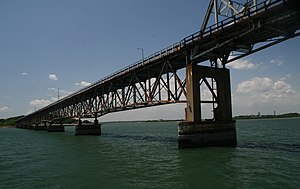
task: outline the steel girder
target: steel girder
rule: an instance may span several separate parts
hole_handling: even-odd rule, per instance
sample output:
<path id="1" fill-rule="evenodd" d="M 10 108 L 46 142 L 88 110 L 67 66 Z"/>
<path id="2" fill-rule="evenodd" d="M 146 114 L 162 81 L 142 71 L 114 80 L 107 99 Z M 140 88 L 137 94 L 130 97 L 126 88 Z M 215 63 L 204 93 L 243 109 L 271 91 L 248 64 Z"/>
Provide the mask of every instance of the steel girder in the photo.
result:
<path id="1" fill-rule="evenodd" d="M 66 101 L 46 110 L 41 112 L 41 114 L 35 116 L 35 122 L 38 122 L 43 119 L 50 120 L 58 119 L 64 117 L 70 117 L 85 118 L 98 117 L 113 112 L 135 109 L 172 103 L 186 102 L 185 97 L 186 93 L 185 88 L 185 79 L 182 79 L 180 75 L 173 69 L 172 65 L 169 61 L 165 61 L 161 66 L 160 70 L 154 70 L 150 69 L 144 70 L 148 75 L 143 75 L 134 72 L 125 78 L 120 77 L 113 81 L 107 83 L 96 88 L 92 91 L 88 93 L 83 93 L 70 101 Z M 151 79 L 144 79 L 149 78 Z"/>
<path id="2" fill-rule="evenodd" d="M 209 25 L 215 24 L 218 25 L 222 20 L 235 16 L 243 16 L 249 14 L 250 11 L 255 11 L 259 8 L 258 5 L 265 4 L 263 5 L 268 6 L 271 2 L 272 4 L 272 0 L 210 0 L 208 8 L 201 27 L 201 31 L 204 31 L 207 27 L 208 23 L 210 23 Z"/>
<path id="3" fill-rule="evenodd" d="M 42 120 L 50 120 L 57 119 L 61 117 L 97 117 L 112 112 L 127 110 L 131 109 L 185 101 L 185 79 L 181 79 L 176 71 L 185 68 L 187 64 L 197 64 L 206 61 L 211 61 L 213 67 L 217 67 L 221 63 L 224 67 L 228 63 L 286 40 L 300 35 L 300 17 L 298 4 L 291 0 L 259 0 L 247 1 L 243 4 L 238 4 L 233 1 L 217 0 L 211 0 L 208 11 L 203 22 L 201 30 L 168 47 L 149 56 L 144 59 L 137 62 L 96 82 L 95 83 L 29 115 L 18 121 L 17 124 L 28 124 Z M 218 22 L 207 27 L 210 18 L 215 12 L 218 17 Z"/>

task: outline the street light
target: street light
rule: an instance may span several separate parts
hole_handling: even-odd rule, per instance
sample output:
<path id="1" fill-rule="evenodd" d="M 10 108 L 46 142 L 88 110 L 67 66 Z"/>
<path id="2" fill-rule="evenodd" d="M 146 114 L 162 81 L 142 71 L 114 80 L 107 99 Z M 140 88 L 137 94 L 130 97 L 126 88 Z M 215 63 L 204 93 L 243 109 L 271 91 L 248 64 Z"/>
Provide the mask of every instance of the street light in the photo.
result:
<path id="1" fill-rule="evenodd" d="M 144 62 L 144 52 L 143 48 L 137 48 L 137 50 L 141 50 L 142 56 L 142 62 Z"/>
<path id="2" fill-rule="evenodd" d="M 58 95 L 57 93 L 58 101 L 59 101 L 60 96 L 59 92 L 59 88 L 57 88 Z"/>

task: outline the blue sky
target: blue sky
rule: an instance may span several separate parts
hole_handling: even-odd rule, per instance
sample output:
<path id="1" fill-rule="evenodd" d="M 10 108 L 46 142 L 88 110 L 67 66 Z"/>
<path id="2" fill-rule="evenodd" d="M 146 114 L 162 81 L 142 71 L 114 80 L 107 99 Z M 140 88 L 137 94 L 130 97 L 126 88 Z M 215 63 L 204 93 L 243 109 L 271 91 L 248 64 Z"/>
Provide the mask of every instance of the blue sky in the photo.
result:
<path id="1" fill-rule="evenodd" d="M 179 0 L 153 0 L 149 1 L 133 0 L 124 1 L 118 0 L 25 0 L 0 0 L 0 118 L 26 114 L 57 100 L 57 88 L 59 88 L 61 96 L 67 95 L 116 71 L 133 63 L 141 58 L 141 52 L 136 48 L 143 48 L 146 56 L 172 44 L 197 31 L 200 27 L 208 4 L 208 0 L 191 0 L 187 1 Z M 256 114 L 260 112 L 264 114 L 272 114 L 275 109 L 278 113 L 293 112 L 300 112 L 300 63 L 300 38 L 295 38 L 239 60 L 228 66 L 231 70 L 232 86 L 233 114 Z M 105 116 L 103 120 L 145 119 L 173 118 L 184 118 L 184 104 L 161 107 L 156 107 L 143 110 L 117 113 Z"/>

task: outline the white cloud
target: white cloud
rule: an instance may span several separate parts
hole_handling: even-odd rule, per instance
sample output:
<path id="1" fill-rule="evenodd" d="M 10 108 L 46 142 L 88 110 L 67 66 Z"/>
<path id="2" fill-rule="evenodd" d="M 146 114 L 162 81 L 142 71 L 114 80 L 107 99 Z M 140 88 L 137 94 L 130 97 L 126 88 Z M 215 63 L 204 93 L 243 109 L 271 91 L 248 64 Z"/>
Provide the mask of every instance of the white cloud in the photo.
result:
<path id="1" fill-rule="evenodd" d="M 241 93 L 248 94 L 249 94 L 256 97 L 257 99 L 261 98 L 267 100 L 271 100 L 275 98 L 286 98 L 291 96 L 295 94 L 296 92 L 291 86 L 291 85 L 281 80 L 277 81 L 273 81 L 271 78 L 263 77 L 256 77 L 246 81 L 244 81 L 238 84 L 236 91 Z"/>
<path id="2" fill-rule="evenodd" d="M 2 107 L 0 107 L 0 112 L 7 112 L 11 110 L 6 106 Z"/>
<path id="3" fill-rule="evenodd" d="M 285 63 L 281 60 L 275 59 L 273 59 L 269 62 L 272 64 L 276 64 L 274 65 L 280 66 L 284 64 Z"/>
<path id="4" fill-rule="evenodd" d="M 238 84 L 236 92 L 246 93 L 251 93 L 267 91 L 271 89 L 273 84 L 273 82 L 270 78 L 266 78 L 256 77 L 246 81 L 244 81 Z"/>
<path id="5" fill-rule="evenodd" d="M 58 80 L 57 76 L 54 74 L 50 74 L 49 77 L 50 80 L 54 80 L 54 81 Z"/>
<path id="6" fill-rule="evenodd" d="M 24 73 L 23 71 L 22 76 L 27 76 L 29 74 L 25 72 Z"/>
<path id="7" fill-rule="evenodd" d="M 59 89 L 57 88 L 48 88 L 49 92 L 50 90 L 53 91 L 57 91 Z"/>
<path id="8" fill-rule="evenodd" d="M 59 99 L 61 99 L 73 93 L 74 92 L 72 92 L 58 88 L 50 88 L 46 89 L 49 91 L 46 94 L 47 97 L 49 97 L 51 102 L 54 102 L 58 100 L 58 95 L 59 95 Z M 59 90 L 59 94 L 58 93 Z"/>
<path id="9" fill-rule="evenodd" d="M 81 83 L 75 83 L 76 86 L 86 87 L 90 85 L 91 85 L 91 83 L 84 81 L 79 82 Z"/>
<path id="10" fill-rule="evenodd" d="M 250 59 L 239 59 L 237 60 L 232 62 L 226 65 L 234 69 L 243 70 L 255 69 L 259 66 L 254 64 L 253 64 Z"/>
<path id="11" fill-rule="evenodd" d="M 41 108 L 46 106 L 52 103 L 52 101 L 50 100 L 37 99 L 32 101 L 31 100 L 30 105 L 35 107 L 36 108 Z"/>
<path id="12" fill-rule="evenodd" d="M 293 88 L 292 85 L 285 81 L 281 80 L 277 80 L 267 77 L 257 77 L 244 81 L 238 84 L 235 91 L 232 92 L 233 115 L 250 114 L 255 114 L 259 112 L 266 114 L 273 114 L 274 109 L 275 110 L 282 113 L 287 112 L 300 112 L 300 96 L 296 88 Z"/>
<path id="13" fill-rule="evenodd" d="M 72 93 L 74 92 L 72 92 L 58 88 L 48 88 L 48 91 L 52 91 L 56 93 L 57 95 L 58 89 L 60 94 L 68 95 Z"/>
<path id="14" fill-rule="evenodd" d="M 291 78 L 293 76 L 291 74 L 287 74 L 287 75 L 279 79 L 283 81 Z"/>

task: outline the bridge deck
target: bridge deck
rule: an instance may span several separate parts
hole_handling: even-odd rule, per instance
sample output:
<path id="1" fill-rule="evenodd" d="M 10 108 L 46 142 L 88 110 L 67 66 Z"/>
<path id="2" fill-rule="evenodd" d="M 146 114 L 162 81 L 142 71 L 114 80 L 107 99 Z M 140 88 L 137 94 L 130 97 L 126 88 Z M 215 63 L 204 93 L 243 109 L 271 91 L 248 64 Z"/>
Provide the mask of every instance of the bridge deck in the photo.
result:
<path id="1" fill-rule="evenodd" d="M 147 57 L 143 60 L 137 62 L 98 81 L 87 87 L 82 89 L 27 116 L 20 121 L 29 120 L 37 115 L 46 114 L 54 110 L 71 105 L 80 101 L 84 101 L 91 98 L 96 92 L 97 95 L 128 86 L 133 82 L 144 82 L 159 75 L 170 71 L 162 69 L 164 61 L 170 62 L 173 70 L 178 70 L 186 67 L 186 60 L 188 56 L 191 62 L 195 64 L 209 60 L 223 57 L 234 51 L 241 52 L 239 56 L 230 57 L 223 63 L 224 65 L 232 61 L 270 46 L 295 36 L 299 35 L 300 23 L 300 18 L 298 10 L 293 7 L 292 1 L 276 0 L 267 5 L 264 3 L 257 5 L 256 10 L 251 11 L 246 15 L 242 14 L 231 17 L 222 21 L 217 24 L 208 27 L 203 31 L 197 32 L 170 46 Z M 139 81 L 132 81 L 132 74 L 138 75 Z M 109 88 L 113 82 L 114 89 Z"/>

